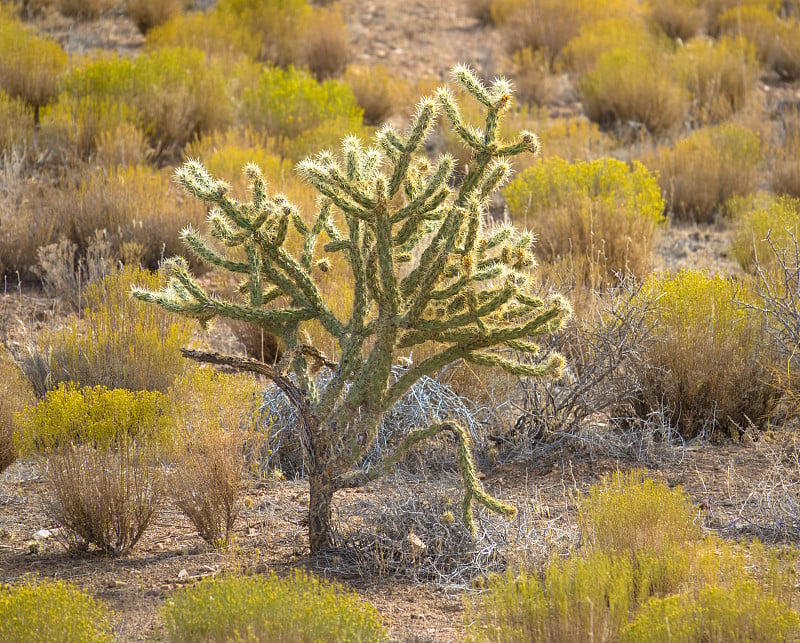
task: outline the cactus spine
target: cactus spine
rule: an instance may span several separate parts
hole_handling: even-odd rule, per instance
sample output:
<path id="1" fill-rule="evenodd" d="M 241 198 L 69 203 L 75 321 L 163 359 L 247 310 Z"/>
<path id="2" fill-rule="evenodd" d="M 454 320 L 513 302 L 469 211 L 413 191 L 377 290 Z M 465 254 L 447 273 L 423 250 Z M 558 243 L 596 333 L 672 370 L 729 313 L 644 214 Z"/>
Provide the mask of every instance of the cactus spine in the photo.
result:
<path id="1" fill-rule="evenodd" d="M 341 159 L 326 151 L 297 165 L 298 174 L 320 193 L 319 210 L 310 224 L 283 195 L 270 196 L 260 170 L 252 164 L 244 168 L 251 184 L 252 201 L 242 204 L 228 196 L 228 185 L 210 176 L 198 161 L 189 161 L 175 173 L 178 181 L 192 194 L 213 206 L 209 214 L 210 234 L 225 246 L 242 250 L 236 260 L 222 254 L 193 229 L 183 231 L 183 241 L 190 251 L 208 264 L 244 276 L 242 302 L 228 301 L 206 293 L 191 276 L 184 259 L 171 259 L 164 265 L 169 278 L 166 288 L 157 292 L 134 289 L 133 296 L 206 323 L 216 316 L 251 322 L 280 338 L 285 350 L 278 364 L 197 351 L 184 351 L 186 357 L 260 373 L 275 382 L 297 408 L 310 468 L 309 536 L 312 553 L 331 545 L 331 501 L 336 490 L 366 483 L 389 470 L 412 445 L 444 431 L 452 432 L 459 444 L 458 461 L 465 489 L 463 519 L 472 527 L 474 501 L 509 517 L 516 509 L 488 495 L 477 478 L 466 431 L 452 421 L 414 431 L 383 463 L 365 472 L 358 465 L 376 437 L 381 418 L 420 377 L 433 374 L 458 359 L 526 376 L 553 376 L 564 364 L 561 355 L 547 355 L 532 364 L 523 356 L 538 353 L 536 338 L 557 330 L 569 315 L 569 304 L 558 295 L 545 301 L 533 294 L 530 279 L 532 235 L 505 226 L 489 231 L 483 221 L 490 195 L 510 176 L 509 156 L 540 150 L 537 136 L 524 130 L 514 142 L 497 140 L 498 124 L 511 99 L 511 85 L 501 78 L 487 88 L 467 67 L 457 66 L 452 77 L 487 110 L 483 131 L 464 123 L 453 94 L 445 88 L 421 100 L 405 136 L 387 125 L 376 134 L 374 147 L 365 148 L 357 137 L 344 138 Z M 312 266 L 329 267 L 317 254 L 343 254 L 352 276 L 352 312 L 348 320 L 336 316 L 312 278 Z M 431 129 L 442 112 L 474 156 L 458 188 L 451 188 L 454 159 L 446 154 L 431 164 L 420 152 Z M 301 341 L 301 324 L 314 319 L 338 342 L 338 363 Z M 437 352 L 409 368 L 396 381 L 389 376 L 398 354 L 426 342 L 435 342 Z M 302 250 L 293 255 L 284 245 L 291 227 L 303 238 Z M 313 374 L 321 368 L 331 369 L 332 379 L 319 391 Z"/>

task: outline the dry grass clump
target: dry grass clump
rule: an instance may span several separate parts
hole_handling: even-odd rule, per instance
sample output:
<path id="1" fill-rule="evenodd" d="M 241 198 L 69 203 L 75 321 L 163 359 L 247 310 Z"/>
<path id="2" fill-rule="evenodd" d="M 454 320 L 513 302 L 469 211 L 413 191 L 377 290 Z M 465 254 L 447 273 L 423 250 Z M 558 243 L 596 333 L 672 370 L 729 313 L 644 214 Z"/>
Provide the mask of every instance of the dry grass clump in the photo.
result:
<path id="1" fill-rule="evenodd" d="M 696 121 L 702 124 L 715 123 L 725 121 L 744 107 L 759 75 L 759 67 L 753 47 L 745 40 L 725 37 L 717 41 L 695 39 L 679 50 L 676 61 L 677 73 L 692 96 L 692 112 Z"/>
<path id="2" fill-rule="evenodd" d="M 273 574 L 261 577 L 246 577 L 234 575 L 222 579 L 206 580 L 173 594 L 164 607 L 163 614 L 166 638 L 168 642 L 246 640 L 276 643 L 311 643 L 317 641 L 346 641 L 356 643 L 380 643 L 389 640 L 378 611 L 354 593 L 338 584 L 321 580 L 303 571 L 296 572 L 280 580 Z"/>
<path id="3" fill-rule="evenodd" d="M 771 166 L 770 177 L 771 188 L 776 192 L 800 198 L 800 106 L 795 106 L 780 115 L 783 126 L 782 139 L 778 145 L 772 148 L 774 155 Z"/>
<path id="4" fill-rule="evenodd" d="M 599 128 L 597 124 L 590 121 L 584 117 L 569 117 L 565 118 L 549 118 L 536 122 L 532 131 L 536 132 L 542 142 L 542 154 L 543 158 L 557 157 L 572 161 L 589 161 L 608 156 L 609 151 L 615 146 L 613 139 Z"/>
<path id="5" fill-rule="evenodd" d="M 663 55 L 656 50 L 634 48 L 630 49 L 617 48 L 601 56 L 593 70 L 583 75 L 579 81 L 581 99 L 587 116 L 604 127 L 632 127 L 635 131 L 642 128 L 655 135 L 661 135 L 675 129 L 685 118 L 689 105 L 688 93 L 673 78 L 667 61 Z"/>
<path id="6" fill-rule="evenodd" d="M 166 22 L 182 12 L 185 5 L 185 0 L 126 0 L 126 7 L 128 14 L 142 34 L 146 34 L 153 28 Z"/>
<path id="7" fill-rule="evenodd" d="M 479 20 L 482 25 L 487 25 L 493 23 L 492 10 L 493 0 L 467 0 L 467 7 L 469 15 Z"/>
<path id="8" fill-rule="evenodd" d="M 113 8 L 116 0 L 56 0 L 56 5 L 60 13 L 64 16 L 87 20 L 92 20 L 97 18 L 103 13 Z"/>
<path id="9" fill-rule="evenodd" d="M 638 8 L 637 3 L 629 0 L 610 0 L 600 3 L 588 0 L 496 0 L 492 6 L 492 16 L 499 26 L 509 47 L 513 51 L 529 48 L 534 51 L 543 51 L 551 71 L 555 70 L 556 60 L 568 42 L 578 34 L 582 26 L 606 18 L 622 17 L 637 12 Z"/>
<path id="10" fill-rule="evenodd" d="M 750 194 L 756 187 L 762 152 L 759 137 L 746 128 L 735 124 L 724 124 L 717 127 L 697 130 L 671 147 L 663 147 L 644 162 L 657 173 L 670 212 L 675 219 L 702 222 L 711 221 L 725 202 L 733 196 Z"/>
<path id="11" fill-rule="evenodd" d="M 131 122 L 123 122 L 111 129 L 100 133 L 96 141 L 96 153 L 95 160 L 102 167 L 112 169 L 122 167 L 135 167 L 145 165 L 149 158 L 150 152 L 145 133 Z"/>
<path id="12" fill-rule="evenodd" d="M 590 281 L 595 288 L 602 289 L 614 282 L 618 275 L 644 276 L 650 270 L 650 257 L 657 228 L 662 219 L 663 203 L 656 179 L 639 163 L 630 169 L 625 163 L 611 159 L 571 164 L 559 158 L 549 158 L 522 172 L 504 191 L 511 217 L 517 225 L 532 229 L 537 233 L 536 254 L 541 261 L 552 263 L 568 257 L 585 258 L 584 272 L 577 279 Z"/>
<path id="13" fill-rule="evenodd" d="M 38 123 L 40 108 L 52 101 L 58 93 L 60 80 L 67 63 L 67 55 L 58 43 L 50 39 L 37 36 L 33 30 L 14 18 L 3 9 L 0 13 L 0 89 L 10 96 L 21 99 L 33 109 L 35 123 Z"/>
<path id="14" fill-rule="evenodd" d="M 133 284 L 155 289 L 163 282 L 161 277 L 143 270 L 126 266 L 118 274 L 110 275 L 86 288 L 83 320 L 75 319 L 69 328 L 47 334 L 43 339 L 41 348 L 49 364 L 50 380 L 42 388 L 51 388 L 59 382 L 70 380 L 85 385 L 96 385 L 133 390 L 167 391 L 176 377 L 184 371 L 185 365 L 178 350 L 188 342 L 191 326 L 187 320 L 176 319 L 164 311 L 145 309 L 137 305 L 130 296 L 130 289 Z"/>
<path id="15" fill-rule="evenodd" d="M 648 31 L 644 23 L 635 16 L 623 16 L 615 18 L 608 18 L 583 25 L 577 35 L 569 41 L 562 53 L 562 59 L 565 66 L 570 70 L 579 74 L 585 73 L 594 69 L 602 55 L 615 49 L 636 50 L 646 50 L 653 47 L 658 42 L 654 40 L 653 34 Z"/>
<path id="16" fill-rule="evenodd" d="M 171 393 L 175 407 L 176 431 L 176 446 L 169 456 L 172 466 L 168 479 L 169 494 L 180 509 L 190 520 L 204 540 L 215 547 L 224 547 L 229 543 L 233 527 L 241 507 L 241 496 L 246 484 L 244 450 L 246 444 L 249 453 L 257 451 L 258 436 L 252 431 L 258 388 L 257 382 L 244 375 L 222 375 L 210 369 L 193 370 L 177 381 Z"/>
<path id="17" fill-rule="evenodd" d="M 17 150 L 25 146 L 31 140 L 33 132 L 32 119 L 25 103 L 22 99 L 12 97 L 0 89 L 0 159 L 7 154 L 12 154 Z"/>
<path id="18" fill-rule="evenodd" d="M 319 7 L 314 10 L 305 23 L 303 31 L 300 37 L 302 41 L 301 61 L 305 64 L 319 81 L 338 76 L 345 70 L 348 58 L 348 40 L 344 21 L 339 7 Z"/>
<path id="19" fill-rule="evenodd" d="M 11 356 L 5 348 L 0 344 L 0 473 L 14 462 L 16 457 L 15 435 L 17 431 L 17 423 L 15 415 L 34 403 L 35 399 L 31 388 Z"/>
<path id="20" fill-rule="evenodd" d="M 512 76 L 517 98 L 520 102 L 541 106 L 551 101 L 555 92 L 555 83 L 554 78 L 550 73 L 548 64 L 542 51 L 534 51 L 530 48 L 525 48 L 514 53 L 512 57 Z"/>
<path id="21" fill-rule="evenodd" d="M 755 197 L 733 199 L 726 208 L 733 222 L 735 232 L 731 253 L 745 271 L 753 273 L 757 266 L 764 270 L 770 270 L 775 267 L 778 258 L 771 248 L 784 252 L 792 250 L 793 240 L 800 232 L 800 199 L 792 198 L 786 196 L 775 198 L 765 195 L 759 195 Z"/>
<path id="22" fill-rule="evenodd" d="M 658 304 L 648 313 L 653 331 L 652 342 L 637 363 L 631 365 L 630 374 L 638 383 L 640 392 L 635 407 L 641 418 L 657 411 L 665 413 L 671 424 L 685 437 L 722 435 L 736 439 L 751 428 L 760 429 L 766 426 L 777 402 L 778 393 L 770 378 L 771 369 L 770 356 L 765 347 L 765 329 L 761 319 L 744 308 L 740 302 L 754 303 L 753 295 L 743 285 L 720 276 L 711 276 L 695 271 L 683 271 L 673 276 L 651 276 L 645 284 L 643 295 Z"/>
<path id="23" fill-rule="evenodd" d="M 88 643 L 111 643 L 114 639 L 110 611 L 102 601 L 97 601 L 77 586 L 59 581 L 39 581 L 26 577 L 20 582 L 0 587 L 0 639 L 6 643 L 66 643 L 77 641 Z"/>
<path id="24" fill-rule="evenodd" d="M 410 93 L 408 83 L 382 65 L 371 66 L 349 65 L 342 79 L 351 89 L 359 106 L 363 110 L 365 123 L 369 125 L 379 125 L 408 103 Z"/>
<path id="25" fill-rule="evenodd" d="M 783 80 L 792 81 L 800 77 L 800 24 L 796 19 L 782 20 L 777 17 L 774 11 L 758 6 L 745 6 L 731 9 L 722 14 L 719 19 L 720 28 L 723 32 L 743 36 L 753 44 L 762 62 L 777 73 Z"/>
<path id="26" fill-rule="evenodd" d="M 701 0 L 657 0 L 650 3 L 648 17 L 649 21 L 660 29 L 666 35 L 671 38 L 686 41 L 699 34 L 703 29 L 706 23 L 707 17 L 705 9 Z"/>
<path id="27" fill-rule="evenodd" d="M 65 529 L 64 536 L 71 546 L 83 548 L 93 545 L 109 555 L 123 555 L 137 543 L 162 503 L 165 491 L 162 470 L 152 449 L 133 442 L 127 442 L 114 449 L 97 448 L 90 445 L 66 445 L 49 454 L 47 475 L 51 496 L 51 508 L 53 519 Z"/>

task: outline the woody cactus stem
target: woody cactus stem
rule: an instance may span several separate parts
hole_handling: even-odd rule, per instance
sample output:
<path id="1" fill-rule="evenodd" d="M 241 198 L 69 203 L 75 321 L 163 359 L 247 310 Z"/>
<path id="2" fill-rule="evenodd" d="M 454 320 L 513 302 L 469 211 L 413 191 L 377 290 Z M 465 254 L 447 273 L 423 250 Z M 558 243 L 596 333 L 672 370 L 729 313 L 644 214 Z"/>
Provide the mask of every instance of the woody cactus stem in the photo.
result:
<path id="1" fill-rule="evenodd" d="M 569 315 L 569 304 L 559 296 L 544 300 L 534 295 L 531 280 L 533 236 L 509 226 L 487 228 L 484 217 L 489 198 L 510 176 L 508 158 L 524 152 L 539 152 L 538 138 L 525 130 L 511 143 L 497 140 L 498 125 L 511 100 L 511 85 L 501 78 L 487 88 L 466 66 L 455 67 L 452 78 L 486 109 L 484 130 L 464 123 L 453 95 L 446 87 L 421 101 L 405 136 L 388 125 L 377 133 L 374 147 L 364 147 L 356 136 L 343 140 L 341 158 L 326 151 L 297 165 L 297 172 L 321 194 L 317 216 L 305 219 L 283 195 L 270 196 L 259 168 L 248 164 L 244 170 L 251 183 L 251 200 L 243 204 L 228 196 L 228 185 L 210 176 L 198 161 L 189 161 L 176 172 L 177 181 L 198 198 L 212 205 L 209 216 L 210 236 L 238 253 L 228 256 L 190 227 L 181 234 L 188 249 L 207 264 L 243 276 L 241 301 L 230 301 L 205 292 L 190 274 L 185 260 L 172 258 L 165 265 L 169 283 L 159 292 L 134 289 L 133 296 L 205 323 L 217 316 L 249 322 L 280 338 L 285 351 L 278 364 L 187 350 L 187 357 L 260 373 L 273 380 L 298 409 L 302 439 L 310 467 L 309 537 L 312 553 L 331 545 L 331 502 L 336 490 L 364 484 L 389 470 L 412 445 L 446 430 L 458 439 L 458 462 L 465 488 L 463 519 L 472 527 L 474 502 L 506 516 L 513 516 L 516 509 L 486 494 L 476 476 L 468 436 L 458 424 L 447 422 L 413 432 L 384 462 L 365 471 L 359 467 L 375 439 L 381 418 L 417 380 L 459 359 L 525 376 L 553 376 L 560 371 L 564 359 L 558 354 L 540 355 L 536 339 L 557 330 Z M 431 164 L 421 153 L 424 141 L 442 112 L 474 156 L 459 186 L 453 189 L 454 158 L 444 154 Z M 312 274 L 313 266 L 328 269 L 337 254 L 350 266 L 335 279 L 351 281 L 335 296 L 351 298 L 349 318 L 337 317 Z M 303 324 L 314 320 L 337 341 L 338 363 L 301 342 Z M 409 367 L 398 379 L 389 378 L 396 358 L 423 343 L 437 347 L 431 356 Z M 321 368 L 331 369 L 325 388 L 318 389 L 314 375 Z M 299 237 L 295 254 L 286 246 L 291 236 Z"/>

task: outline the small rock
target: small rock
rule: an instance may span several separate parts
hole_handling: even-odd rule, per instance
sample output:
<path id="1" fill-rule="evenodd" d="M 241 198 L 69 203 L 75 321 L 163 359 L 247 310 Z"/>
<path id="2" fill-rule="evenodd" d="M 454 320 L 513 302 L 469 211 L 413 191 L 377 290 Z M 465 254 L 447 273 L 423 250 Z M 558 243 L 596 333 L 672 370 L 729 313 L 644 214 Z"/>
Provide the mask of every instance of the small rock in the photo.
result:
<path id="1" fill-rule="evenodd" d="M 47 529 L 41 529 L 36 531 L 33 536 L 34 540 L 39 541 L 45 540 L 49 538 L 53 535 L 51 531 Z"/>
<path id="2" fill-rule="evenodd" d="M 110 579 L 107 583 L 107 587 L 110 589 L 121 588 L 125 587 L 129 584 L 124 581 L 116 579 Z"/>
<path id="3" fill-rule="evenodd" d="M 422 554 L 426 549 L 426 545 L 412 530 L 405 539 L 410 544 L 411 551 L 414 556 L 418 556 Z"/>
<path id="4" fill-rule="evenodd" d="M 184 580 L 188 579 L 189 575 L 188 571 L 184 568 L 178 573 L 177 578 L 180 580 Z"/>

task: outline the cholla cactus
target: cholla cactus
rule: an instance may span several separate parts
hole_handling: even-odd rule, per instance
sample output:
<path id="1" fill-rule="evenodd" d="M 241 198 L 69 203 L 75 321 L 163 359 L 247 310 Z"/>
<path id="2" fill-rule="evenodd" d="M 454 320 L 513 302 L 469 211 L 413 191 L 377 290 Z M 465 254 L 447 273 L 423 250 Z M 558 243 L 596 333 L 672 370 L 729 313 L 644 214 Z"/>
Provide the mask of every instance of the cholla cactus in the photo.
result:
<path id="1" fill-rule="evenodd" d="M 507 157 L 540 149 L 536 135 L 524 131 L 514 142 L 497 141 L 498 123 L 512 95 L 508 81 L 497 80 L 487 89 L 466 66 L 454 68 L 452 77 L 487 109 L 485 128 L 479 131 L 463 122 L 453 95 L 446 88 L 421 101 L 405 137 L 388 125 L 376 134 L 376 147 L 365 148 L 355 136 L 344 139 L 341 159 L 326 151 L 299 164 L 296 171 L 321 194 L 319 211 L 310 225 L 283 195 L 270 196 L 259 169 L 251 164 L 244 169 L 251 182 L 252 200 L 242 204 L 227 196 L 228 185 L 211 177 L 200 163 L 192 160 L 176 172 L 177 180 L 193 195 L 213 205 L 209 218 L 211 235 L 227 247 L 241 249 L 238 260 L 224 256 L 192 229 L 183 231 L 185 246 L 206 263 L 244 276 L 242 302 L 225 301 L 204 291 L 190 275 L 185 261 L 176 258 L 165 264 L 170 277 L 166 289 L 156 292 L 134 289 L 133 296 L 205 323 L 217 316 L 250 322 L 281 338 L 285 351 L 279 363 L 271 365 L 251 359 L 185 350 L 186 357 L 260 373 L 273 380 L 297 409 L 310 470 L 309 536 L 312 553 L 330 546 L 331 500 L 337 490 L 364 484 L 388 471 L 413 445 L 444 431 L 452 432 L 459 444 L 458 463 L 466 492 L 463 504 L 463 519 L 472 527 L 475 501 L 502 515 L 513 516 L 516 509 L 486 494 L 476 476 L 467 433 L 453 421 L 413 431 L 385 461 L 366 470 L 358 466 L 377 435 L 380 419 L 420 377 L 433 374 L 458 359 L 526 376 L 553 376 L 564 364 L 561 355 L 545 355 L 534 361 L 519 358 L 539 351 L 535 339 L 558 329 L 569 314 L 569 304 L 560 296 L 544 301 L 534 295 L 530 280 L 532 235 L 505 226 L 486 232 L 484 220 L 488 199 L 510 174 Z M 458 188 L 451 188 L 454 159 L 445 154 L 432 164 L 418 153 L 441 111 L 474 155 Z M 312 266 L 327 267 L 326 259 L 318 257 L 319 244 L 326 255 L 341 254 L 350 266 L 352 312 L 348 320 L 336 316 L 312 277 Z M 301 323 L 315 319 L 339 343 L 338 363 L 301 341 Z M 426 342 L 435 342 L 436 353 L 406 369 L 400 378 L 389 378 L 398 355 Z M 304 238 L 296 257 L 284 245 L 291 226 Z M 317 389 L 314 373 L 322 367 L 332 371 L 324 389 Z"/>

